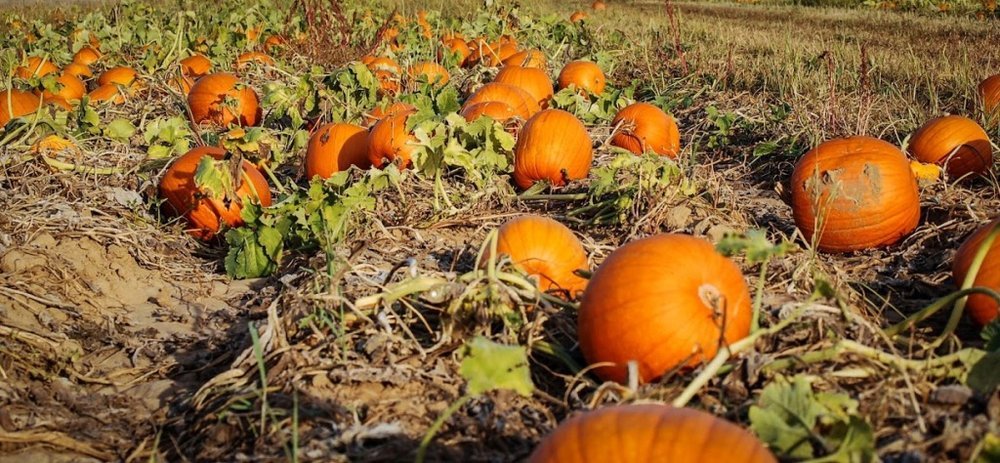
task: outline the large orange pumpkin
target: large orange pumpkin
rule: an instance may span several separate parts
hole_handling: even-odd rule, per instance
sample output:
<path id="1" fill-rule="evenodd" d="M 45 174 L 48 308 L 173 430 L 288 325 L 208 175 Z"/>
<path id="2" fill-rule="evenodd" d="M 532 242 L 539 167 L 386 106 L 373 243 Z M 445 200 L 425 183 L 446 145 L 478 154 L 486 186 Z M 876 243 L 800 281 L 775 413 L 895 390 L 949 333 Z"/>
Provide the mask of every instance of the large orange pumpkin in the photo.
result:
<path id="1" fill-rule="evenodd" d="M 0 92 L 0 129 L 12 119 L 24 116 L 35 112 L 40 108 L 41 102 L 39 98 L 31 93 L 18 90 L 7 90 Z"/>
<path id="2" fill-rule="evenodd" d="M 569 228 L 551 218 L 529 214 L 512 219 L 499 228 L 497 239 L 497 254 L 509 256 L 513 264 L 528 275 L 537 279 L 539 289 L 544 292 L 555 292 L 570 299 L 575 298 L 583 291 L 587 284 L 587 280 L 573 273 L 579 269 L 588 270 L 588 265 L 586 253 L 581 243 Z M 480 264 L 484 264 L 489 257 L 487 252 Z"/>
<path id="3" fill-rule="evenodd" d="M 655 404 L 633 404 L 607 407 L 579 414 L 565 421 L 543 440 L 528 459 L 529 463 L 639 463 L 654 462 L 715 463 L 777 463 L 776 459 L 759 440 L 741 427 L 702 411 Z"/>
<path id="4" fill-rule="evenodd" d="M 33 77 L 42 77 L 49 74 L 58 73 L 59 69 L 49 60 L 38 56 L 33 56 L 28 58 L 25 64 L 16 68 L 15 73 L 16 76 L 23 79 L 29 79 Z"/>
<path id="5" fill-rule="evenodd" d="M 504 66 L 515 66 L 537 68 L 544 71 L 547 65 L 547 61 L 544 53 L 536 49 L 530 49 L 515 53 L 503 61 Z"/>
<path id="6" fill-rule="evenodd" d="M 115 84 L 121 85 L 126 87 L 131 85 L 136 81 L 137 75 L 136 71 L 130 67 L 122 66 L 107 69 L 98 79 L 98 85 Z"/>
<path id="7" fill-rule="evenodd" d="M 241 179 L 233 179 L 240 184 L 235 193 L 237 197 L 226 200 L 206 197 L 198 188 L 194 180 L 194 175 L 203 156 L 209 155 L 216 159 L 223 159 L 227 152 L 223 148 L 203 146 L 195 148 L 174 161 L 165 174 L 159 185 L 160 196 L 164 199 L 167 211 L 186 219 L 190 227 L 189 232 L 194 236 L 204 240 L 212 239 L 223 225 L 236 228 L 244 223 L 241 214 L 243 201 L 257 201 L 265 207 L 271 205 L 271 197 L 265 177 L 250 163 L 243 160 Z"/>
<path id="8" fill-rule="evenodd" d="M 413 111 L 399 111 L 391 115 L 384 117 L 373 126 L 368 136 L 368 158 L 374 167 L 381 168 L 390 163 L 395 163 L 402 168 L 408 168 L 411 164 L 411 157 L 416 148 L 409 143 L 417 141 L 415 137 L 406 130 L 406 121 Z"/>
<path id="9" fill-rule="evenodd" d="M 317 175 L 323 178 L 328 178 L 335 173 L 347 169 L 354 164 L 362 169 L 367 169 L 371 164 L 368 158 L 367 131 L 362 127 L 356 125 L 344 123 L 335 123 L 322 126 L 312 135 L 309 142 L 305 159 L 306 178 L 311 179 Z"/>
<path id="10" fill-rule="evenodd" d="M 79 101 L 83 97 L 86 92 L 86 86 L 84 82 L 78 78 L 69 74 L 63 74 L 56 81 L 62 86 L 59 91 L 54 93 L 47 90 L 43 91 L 42 96 L 45 102 L 56 104 L 68 110 L 72 108 L 72 102 Z"/>
<path id="11" fill-rule="evenodd" d="M 212 64 L 210 60 L 204 56 L 199 54 L 196 54 L 180 60 L 181 72 L 183 76 L 193 78 L 200 77 L 206 74 L 210 71 Z"/>
<path id="12" fill-rule="evenodd" d="M 188 102 L 195 122 L 199 123 L 207 121 L 222 126 L 237 123 L 244 126 L 252 126 L 257 124 L 260 116 L 260 110 L 257 95 L 253 89 L 240 83 L 235 75 L 227 73 L 215 73 L 200 78 L 193 86 L 188 96 Z"/>
<path id="13" fill-rule="evenodd" d="M 612 252 L 594 273 L 583 296 L 578 315 L 578 337 L 584 355 L 589 364 L 609 363 L 594 370 L 600 378 L 624 383 L 627 379 L 627 363 L 635 360 L 640 383 L 649 382 L 678 367 L 694 367 L 714 357 L 721 342 L 730 344 L 748 336 L 751 317 L 750 294 L 739 267 L 716 251 L 711 244 L 703 239 L 681 234 L 661 234 L 631 242 Z"/>
<path id="14" fill-rule="evenodd" d="M 436 86 L 442 86 L 448 83 L 450 76 L 446 68 L 434 62 L 426 61 L 415 64 L 409 68 L 409 75 L 413 80 L 421 79 L 426 82 Z"/>
<path id="15" fill-rule="evenodd" d="M 805 154 L 794 167 L 790 186 L 794 221 L 806 239 L 814 242 L 819 250 L 826 252 L 844 252 L 894 244 L 917 226 L 920 216 L 918 188 L 907 158 L 898 148 L 884 141 L 869 137 L 857 136 L 826 141 Z"/>
<path id="16" fill-rule="evenodd" d="M 514 149 L 514 169 L 513 176 L 516 184 L 523 189 L 530 188 L 536 181 L 545 180 L 556 186 L 566 185 L 567 181 L 584 178 L 588 175 L 593 155 L 591 140 L 583 124 L 573 115 L 565 111 L 554 109 L 547 109 L 530 118 L 522 128 Z"/>
<path id="17" fill-rule="evenodd" d="M 558 77 L 558 88 L 561 90 L 568 87 L 572 84 L 580 91 L 588 94 L 597 95 L 602 94 L 606 84 L 606 80 L 605 76 L 601 70 L 595 63 L 587 61 L 574 61 L 566 64 L 561 71 Z"/>
<path id="18" fill-rule="evenodd" d="M 680 151 L 680 134 L 676 123 L 672 117 L 654 105 L 646 103 L 634 103 L 620 110 L 612 121 L 612 127 L 618 127 L 617 131 L 611 140 L 611 144 L 630 151 L 636 154 L 642 154 L 650 151 L 665 156 L 675 158 Z"/>
<path id="19" fill-rule="evenodd" d="M 543 70 L 529 67 L 505 66 L 499 72 L 493 82 L 508 84 L 522 89 L 532 96 L 540 107 L 546 107 L 553 94 L 553 85 L 547 74 Z"/>
<path id="20" fill-rule="evenodd" d="M 84 46 L 73 55 L 72 62 L 86 66 L 90 66 L 101 58 L 102 54 L 96 49 L 90 46 Z"/>
<path id="21" fill-rule="evenodd" d="M 945 168 L 950 176 L 957 179 L 971 174 L 982 175 L 989 171 L 992 164 L 992 149 L 988 134 L 974 121 L 963 116 L 950 115 L 931 119 L 919 128 L 909 140 L 908 150 L 919 162 L 936 164 Z"/>
<path id="22" fill-rule="evenodd" d="M 997 224 L 1000 219 L 996 219 L 977 230 L 960 246 L 955 256 L 952 267 L 954 283 L 958 286 L 962 285 L 979 248 L 993 227 Z M 974 286 L 989 288 L 1000 292 L 1000 239 L 995 239 L 988 251 L 980 269 L 974 281 Z M 966 307 L 970 316 L 978 325 L 983 326 L 989 323 L 998 316 L 998 303 L 992 298 L 984 294 L 976 294 L 969 296 Z"/>
<path id="23" fill-rule="evenodd" d="M 990 115 L 995 117 L 1000 116 L 1000 74 L 996 74 L 985 79 L 978 85 L 978 90 L 985 112 Z"/>
<path id="24" fill-rule="evenodd" d="M 493 82 L 483 86 L 467 99 L 463 107 L 471 106 L 482 102 L 495 101 L 506 103 L 518 112 L 518 116 L 526 120 L 539 111 L 539 105 L 534 97 L 523 89 L 508 84 Z"/>

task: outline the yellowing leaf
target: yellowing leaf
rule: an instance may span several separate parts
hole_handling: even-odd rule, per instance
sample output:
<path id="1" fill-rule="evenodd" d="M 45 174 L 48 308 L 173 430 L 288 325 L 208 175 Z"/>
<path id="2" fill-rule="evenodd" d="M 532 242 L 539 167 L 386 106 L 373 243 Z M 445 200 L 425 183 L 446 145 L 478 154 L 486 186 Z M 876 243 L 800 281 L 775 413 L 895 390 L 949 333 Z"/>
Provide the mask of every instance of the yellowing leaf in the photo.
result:
<path id="1" fill-rule="evenodd" d="M 473 397 L 493 390 L 510 389 L 524 396 L 530 396 L 535 388 L 531 379 L 526 350 L 523 346 L 509 346 L 496 343 L 480 336 L 475 338 L 466 345 L 465 357 L 461 362 L 460 373 L 468 382 L 467 393 Z"/>

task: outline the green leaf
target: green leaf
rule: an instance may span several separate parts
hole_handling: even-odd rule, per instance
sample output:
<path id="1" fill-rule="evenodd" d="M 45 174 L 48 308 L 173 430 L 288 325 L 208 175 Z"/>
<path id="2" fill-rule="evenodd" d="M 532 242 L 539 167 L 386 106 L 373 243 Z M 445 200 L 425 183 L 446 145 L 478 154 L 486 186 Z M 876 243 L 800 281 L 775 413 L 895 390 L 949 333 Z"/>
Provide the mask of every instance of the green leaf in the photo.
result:
<path id="1" fill-rule="evenodd" d="M 224 263 L 227 274 L 234 278 L 254 278 L 269 275 L 276 271 L 279 264 L 283 245 L 282 235 L 277 229 L 269 227 L 262 227 L 255 230 L 244 228 L 238 228 L 227 231 L 226 238 L 229 249 Z"/>
<path id="2" fill-rule="evenodd" d="M 966 379 L 966 384 L 974 390 L 982 394 L 988 395 L 994 392 L 1000 384 L 1000 351 L 993 351 L 985 355 L 976 362 L 971 368 Z"/>
<path id="3" fill-rule="evenodd" d="M 980 336 L 985 342 L 984 350 L 991 352 L 996 352 L 1000 351 L 1000 316 L 994 319 L 982 329 Z"/>
<path id="4" fill-rule="evenodd" d="M 479 335 L 467 344 L 464 357 L 460 366 L 460 373 L 468 382 L 467 393 L 472 396 L 477 396 L 489 391 L 504 389 L 512 390 L 523 396 L 529 396 L 533 393 L 534 387 L 531 379 L 526 350 L 523 346 L 509 346 L 495 343 Z"/>
<path id="5" fill-rule="evenodd" d="M 128 120 L 119 118 L 112 121 L 105 127 L 103 131 L 104 135 L 116 141 L 125 142 L 135 133 L 136 129 L 134 125 Z"/>
<path id="6" fill-rule="evenodd" d="M 745 251 L 747 260 L 751 263 L 759 263 L 764 262 L 774 257 L 781 257 L 793 248 L 793 244 L 786 241 L 776 244 L 771 243 L 767 238 L 766 233 L 762 230 L 755 229 L 747 231 L 744 235 L 732 234 L 728 234 L 718 243 L 716 247 L 718 251 L 725 255 L 732 255 Z"/>
<path id="7" fill-rule="evenodd" d="M 201 158 L 195 172 L 194 178 L 195 184 L 201 192 L 211 198 L 220 200 L 231 197 L 234 190 L 232 174 L 225 168 L 224 161 L 219 161 L 210 156 L 205 155 Z"/>

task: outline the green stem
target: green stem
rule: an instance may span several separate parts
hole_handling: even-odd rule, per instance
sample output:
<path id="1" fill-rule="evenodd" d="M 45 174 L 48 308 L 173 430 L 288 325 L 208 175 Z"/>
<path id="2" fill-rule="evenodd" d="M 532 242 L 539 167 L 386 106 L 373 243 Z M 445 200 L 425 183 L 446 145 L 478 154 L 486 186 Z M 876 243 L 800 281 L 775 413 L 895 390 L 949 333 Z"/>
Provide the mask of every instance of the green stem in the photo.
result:
<path id="1" fill-rule="evenodd" d="M 752 310 L 751 329 L 751 334 L 759 330 L 760 326 L 759 327 L 760 314 L 762 307 L 764 288 L 766 281 L 766 277 L 770 256 L 768 256 L 761 264 L 760 274 L 755 289 L 756 292 Z"/>
<path id="2" fill-rule="evenodd" d="M 424 436 L 417 451 L 415 462 L 422 463 L 425 461 L 427 448 L 436 434 L 447 420 L 449 418 L 463 406 L 473 398 L 468 395 L 463 395 L 448 407 L 435 421 Z"/>
<path id="3" fill-rule="evenodd" d="M 973 287 L 976 278 L 985 259 L 995 240 L 1000 232 L 1000 221 L 996 221 L 992 225 L 987 235 L 978 248 L 960 289 L 965 290 Z M 962 297 L 957 302 L 943 331 L 935 341 L 931 343 L 928 349 L 934 349 L 941 345 L 950 335 L 956 328 L 960 320 L 968 299 L 967 297 Z"/>
<path id="4" fill-rule="evenodd" d="M 898 323 L 890 327 L 885 330 L 886 335 L 891 338 L 899 335 L 913 326 L 928 318 L 957 300 L 962 299 L 971 294 L 984 294 L 996 299 L 1000 304 L 1000 293 L 988 288 L 982 287 L 972 287 L 956 291 L 939 299 Z M 962 310 L 957 303 L 949 319 L 955 318 L 955 312 L 961 315 Z"/>

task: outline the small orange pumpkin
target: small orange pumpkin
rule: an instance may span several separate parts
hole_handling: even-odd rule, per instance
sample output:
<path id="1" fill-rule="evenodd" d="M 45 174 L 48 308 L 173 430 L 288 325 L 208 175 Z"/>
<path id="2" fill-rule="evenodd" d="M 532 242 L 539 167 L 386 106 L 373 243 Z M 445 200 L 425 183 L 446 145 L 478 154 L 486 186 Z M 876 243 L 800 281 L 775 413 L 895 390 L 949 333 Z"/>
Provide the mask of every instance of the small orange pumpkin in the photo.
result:
<path id="1" fill-rule="evenodd" d="M 409 143 L 416 142 L 416 138 L 406 130 L 406 121 L 413 111 L 399 111 L 380 120 L 372 128 L 368 137 L 368 157 L 373 166 L 381 168 L 390 163 L 394 163 L 403 169 L 411 166 L 411 159 L 416 147 Z"/>
<path id="2" fill-rule="evenodd" d="M 442 86 L 448 83 L 450 76 L 446 68 L 434 62 L 426 61 L 415 64 L 409 68 L 409 74 L 411 78 L 415 80 L 421 77 L 426 82 L 436 86 Z"/>
<path id="3" fill-rule="evenodd" d="M 574 23 L 582 21 L 586 19 L 587 18 L 587 14 L 585 12 L 581 11 L 576 11 L 570 15 L 570 21 Z"/>
<path id="4" fill-rule="evenodd" d="M 606 80 L 605 76 L 601 70 L 595 63 L 587 61 L 574 61 L 566 64 L 561 71 L 558 77 L 558 88 L 561 90 L 573 85 L 580 91 L 586 94 L 599 95 L 603 93 L 606 84 Z"/>
<path id="5" fill-rule="evenodd" d="M 29 79 L 33 77 L 42 77 L 49 74 L 58 73 L 59 69 L 48 59 L 36 56 L 28 57 L 26 64 L 18 67 L 15 71 L 16 76 L 23 79 Z"/>
<path id="6" fill-rule="evenodd" d="M 106 70 L 98 79 L 98 85 L 116 84 L 128 87 L 135 83 L 137 78 L 137 74 L 135 70 L 129 67 L 124 66 L 120 66 Z"/>
<path id="7" fill-rule="evenodd" d="M 256 51 L 241 53 L 236 59 L 235 66 L 237 69 L 241 69 L 251 64 L 256 64 L 268 66 L 274 65 L 274 59 L 264 53 Z"/>
<path id="8" fill-rule="evenodd" d="M 923 163 L 933 163 L 944 167 L 949 176 L 957 179 L 970 175 L 983 175 L 992 167 L 992 149 L 988 134 L 974 121 L 963 116 L 950 115 L 931 119 L 919 128 L 909 140 L 908 150 L 912 156 Z"/>
<path id="9" fill-rule="evenodd" d="M 257 95 L 253 89 L 240 83 L 235 75 L 227 73 L 217 73 L 207 75 L 199 79 L 192 87 L 187 100 L 196 124 L 207 121 L 222 126 L 237 123 L 244 126 L 251 126 L 256 125 L 260 117 L 259 101 Z"/>
<path id="10" fill-rule="evenodd" d="M 463 107 L 471 106 L 482 102 L 495 101 L 506 103 L 518 112 L 518 116 L 525 120 L 529 118 L 540 110 L 538 103 L 533 96 L 521 88 L 511 85 L 502 83 L 492 82 L 483 86 L 467 99 Z"/>
<path id="11" fill-rule="evenodd" d="M 1000 74 L 996 74 L 985 79 L 978 85 L 978 90 L 985 112 L 992 117 L 1000 116 Z"/>
<path id="12" fill-rule="evenodd" d="M 368 158 L 367 131 L 362 127 L 356 125 L 344 123 L 333 123 L 321 126 L 310 138 L 305 159 L 305 168 L 307 180 L 319 176 L 325 179 L 337 172 L 345 170 L 354 165 L 362 169 L 370 168 L 371 164 Z"/>
<path id="13" fill-rule="evenodd" d="M 0 91 L 0 128 L 6 125 L 10 120 L 31 114 L 37 111 L 41 106 L 41 101 L 39 97 L 31 93 L 13 89 Z"/>
<path id="14" fill-rule="evenodd" d="M 629 105 L 619 111 L 612 122 L 612 127 L 618 127 L 617 131 L 611 140 L 611 144 L 640 155 L 646 152 L 652 151 L 660 155 L 675 158 L 680 151 L 680 134 L 676 123 L 672 117 L 659 108 L 651 104 L 642 102 Z"/>
<path id="15" fill-rule="evenodd" d="M 85 65 L 77 63 L 70 63 L 64 67 L 62 73 L 64 74 L 73 76 L 82 79 L 93 77 L 93 74 L 89 67 Z"/>
<path id="16" fill-rule="evenodd" d="M 195 78 L 203 76 L 211 70 L 212 64 L 210 60 L 204 56 L 199 54 L 195 54 L 180 60 L 181 73 L 186 77 Z"/>
<path id="17" fill-rule="evenodd" d="M 84 46 L 73 55 L 72 62 L 86 66 L 91 66 L 101 58 L 102 54 L 96 49 L 90 46 Z"/>
<path id="18" fill-rule="evenodd" d="M 546 180 L 552 185 L 561 186 L 572 180 L 585 178 L 589 172 L 593 154 L 591 140 L 583 124 L 573 115 L 565 111 L 554 109 L 548 109 L 540 112 L 530 118 L 521 130 L 514 149 L 514 167 L 513 176 L 516 184 L 523 189 L 529 188 L 537 181 Z"/>
<path id="19" fill-rule="evenodd" d="M 552 82 L 543 70 L 537 68 L 512 66 L 504 66 L 499 72 L 493 82 L 506 84 L 521 88 L 533 97 L 540 108 L 547 107 L 549 101 L 553 95 L 553 87 Z"/>
<path id="20" fill-rule="evenodd" d="M 711 463 L 721 462 L 734 463 L 777 463 L 776 459 L 758 439 L 741 427 L 702 411 L 655 404 L 634 404 L 607 407 L 579 414 L 565 421 L 542 441 L 528 459 L 528 463 L 642 463 L 655 461 L 666 462 Z"/>
<path id="21" fill-rule="evenodd" d="M 531 49 L 518 52 L 512 55 L 503 61 L 504 66 L 517 66 L 529 68 L 537 68 L 544 71 L 547 66 L 547 61 L 545 55 L 540 51 L 535 49 Z"/>
<path id="22" fill-rule="evenodd" d="M 1000 219 L 995 220 L 977 229 L 959 248 L 955 256 L 952 267 L 954 283 L 958 286 L 962 285 L 979 248 L 993 227 L 997 224 Z M 974 286 L 989 288 L 1000 292 L 1000 239 L 995 239 L 987 252 L 986 256 L 974 281 Z M 966 307 L 971 318 L 980 326 L 985 326 L 998 316 L 998 304 L 993 298 L 987 295 L 978 293 L 969 296 Z"/>
<path id="23" fill-rule="evenodd" d="M 606 9 L 606 5 L 604 1 L 600 0 L 595 0 L 592 4 L 591 6 L 593 10 L 598 11 L 602 11 Z"/>
<path id="24" fill-rule="evenodd" d="M 805 154 L 795 166 L 791 180 L 791 198 L 794 221 L 806 239 L 814 242 L 819 250 L 826 252 L 846 252 L 894 244 L 917 227 L 920 216 L 918 186 L 906 157 L 898 148 L 884 141 L 870 137 L 856 136 L 827 141 Z"/>
<path id="25" fill-rule="evenodd" d="M 202 146 L 193 149 L 173 162 L 166 172 L 159 185 L 160 197 L 164 199 L 166 210 L 176 216 L 183 216 L 190 226 L 189 233 L 203 240 L 208 240 L 215 236 L 223 225 L 237 227 L 244 224 L 241 214 L 243 201 L 257 201 L 265 207 L 271 205 L 271 195 L 265 178 L 252 164 L 244 160 L 241 165 L 243 174 L 240 179 L 233 179 L 240 184 L 235 193 L 237 197 L 227 200 L 206 197 L 199 191 L 193 177 L 202 158 L 207 155 L 219 160 L 223 159 L 226 153 L 224 149 L 217 147 Z"/>
<path id="26" fill-rule="evenodd" d="M 576 269 L 588 270 L 587 256 L 582 244 L 568 227 L 550 218 L 532 214 L 528 214 L 513 219 L 500 226 L 497 237 L 497 254 L 509 256 L 513 265 L 537 280 L 539 289 L 544 292 L 554 292 L 573 300 L 583 291 L 587 284 L 587 280 L 575 274 Z M 484 265 L 491 254 L 486 252 L 479 264 Z"/>
<path id="27" fill-rule="evenodd" d="M 125 102 L 125 96 L 116 84 L 110 83 L 98 87 L 89 93 L 90 102 L 101 103 L 110 102 L 114 104 L 121 104 Z"/>
<path id="28" fill-rule="evenodd" d="M 678 367 L 692 368 L 715 356 L 721 342 L 731 344 L 749 335 L 751 317 L 750 294 L 742 273 L 737 265 L 717 252 L 712 244 L 703 239 L 681 234 L 661 234 L 628 243 L 611 253 L 594 273 L 583 296 L 578 315 L 578 337 L 583 354 L 589 364 L 608 363 L 593 370 L 601 379 L 626 383 L 628 362 L 636 361 L 639 383 L 649 382 Z"/>
<path id="29" fill-rule="evenodd" d="M 48 103 L 52 103 L 68 110 L 72 109 L 72 102 L 79 101 L 86 93 L 86 86 L 84 82 L 78 78 L 68 74 L 63 74 L 56 80 L 61 85 L 61 89 L 55 93 L 50 92 L 46 89 L 42 94 L 43 100 Z"/>

